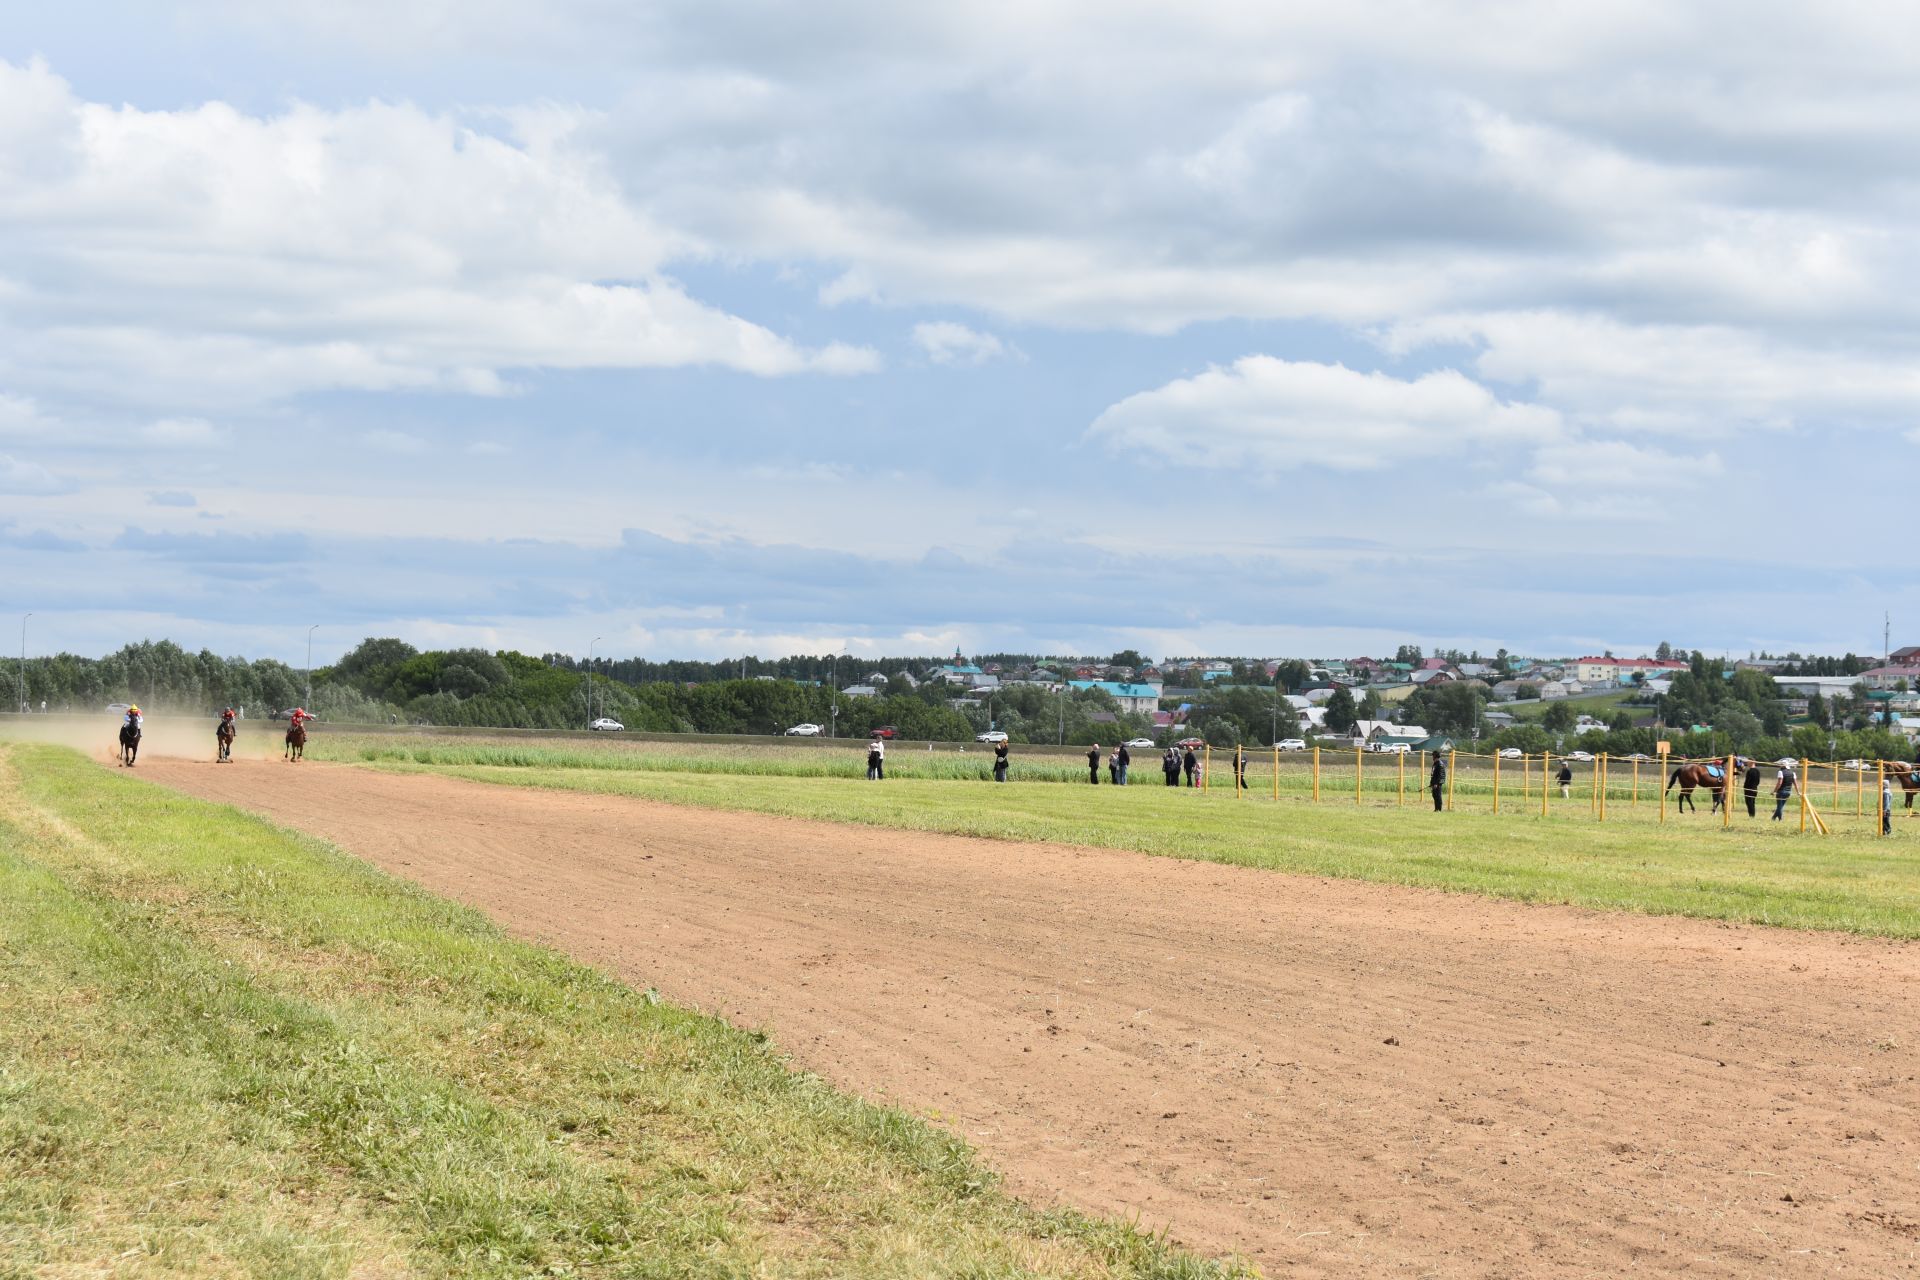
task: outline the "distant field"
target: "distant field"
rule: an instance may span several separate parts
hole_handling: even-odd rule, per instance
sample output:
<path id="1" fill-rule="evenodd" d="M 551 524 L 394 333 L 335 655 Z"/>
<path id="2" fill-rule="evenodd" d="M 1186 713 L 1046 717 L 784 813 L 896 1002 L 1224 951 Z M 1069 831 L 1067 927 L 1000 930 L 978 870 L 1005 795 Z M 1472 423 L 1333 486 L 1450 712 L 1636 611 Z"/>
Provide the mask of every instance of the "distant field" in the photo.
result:
<path id="1" fill-rule="evenodd" d="M 1743 808 L 1729 831 L 1701 798 L 1699 813 L 1659 820 L 1655 769 L 1644 771 L 1637 805 L 1617 774 L 1606 823 L 1599 822 L 1590 786 L 1564 801 L 1555 790 L 1542 818 L 1537 763 L 1524 800 L 1517 780 L 1503 776 L 1503 812 L 1492 813 L 1491 778 L 1461 779 L 1454 797 L 1456 811 L 1436 816 L 1412 769 L 1402 805 L 1396 765 L 1382 764 L 1355 803 L 1351 766 L 1341 775 L 1323 762 L 1321 803 L 1307 800 L 1311 783 L 1290 760 L 1280 801 L 1270 800 L 1271 777 L 1242 798 L 1218 785 L 1208 795 L 1163 787 L 1156 771 L 1127 788 L 1079 785 L 1023 786 L 1029 766 L 1016 764 L 1015 783 L 1000 787 L 960 771 L 948 778 L 899 775 L 883 784 L 777 770 L 778 760 L 707 758 L 681 757 L 663 769 L 647 753 L 603 753 L 584 767 L 565 767 L 539 755 L 514 763 L 468 757 L 454 745 L 424 749 L 425 759 L 374 759 L 374 768 L 432 771 L 492 783 L 632 795 L 670 802 L 1003 839 L 1076 843 L 1308 873 L 1417 885 L 1514 899 L 1920 938 L 1920 873 L 1912 853 L 1920 822 L 1901 821 L 1892 841 L 1873 838 L 1870 819 L 1848 820 L 1833 837 L 1799 836 L 1796 823 L 1746 819 Z M 337 739 L 328 748 L 359 759 L 349 744 Z"/>
<path id="2" fill-rule="evenodd" d="M 53 746 L 0 745 L 0 1272 L 9 1276 L 506 1277 L 1135 1277 L 1177 1280 L 1236 1274 L 1120 1224 L 1028 1208 L 1004 1196 L 962 1143 L 908 1115 L 860 1102 L 786 1069 L 758 1036 L 674 1007 L 543 949 L 511 941 L 479 914 L 396 881 L 327 846 L 234 811 L 151 786 Z"/>

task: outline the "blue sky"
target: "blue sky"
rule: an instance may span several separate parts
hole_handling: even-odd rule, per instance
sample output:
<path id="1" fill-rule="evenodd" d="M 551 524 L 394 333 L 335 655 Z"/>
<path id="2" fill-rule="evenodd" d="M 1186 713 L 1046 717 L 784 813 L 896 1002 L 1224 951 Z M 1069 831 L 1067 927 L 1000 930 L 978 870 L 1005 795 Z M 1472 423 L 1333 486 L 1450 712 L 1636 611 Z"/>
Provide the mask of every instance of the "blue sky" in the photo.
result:
<path id="1" fill-rule="evenodd" d="M 882 4 L 342 3 L 190 0 L 166 6 L 78 4 L 11 15 L 0 39 L 0 606 L 33 614 L 28 647 L 97 652 L 142 635 L 258 656 L 334 655 L 370 633 L 445 643 L 664 656 L 1010 649 L 1340 655 L 1414 642 L 1551 653 L 1679 642 L 1715 651 L 1876 649 L 1883 610 L 1900 616 L 1920 571 L 1897 547 L 1920 446 L 1913 119 L 1920 104 L 1920 18 L 1871 6 L 1370 4 L 1324 7 L 986 3 L 921 14 Z"/>

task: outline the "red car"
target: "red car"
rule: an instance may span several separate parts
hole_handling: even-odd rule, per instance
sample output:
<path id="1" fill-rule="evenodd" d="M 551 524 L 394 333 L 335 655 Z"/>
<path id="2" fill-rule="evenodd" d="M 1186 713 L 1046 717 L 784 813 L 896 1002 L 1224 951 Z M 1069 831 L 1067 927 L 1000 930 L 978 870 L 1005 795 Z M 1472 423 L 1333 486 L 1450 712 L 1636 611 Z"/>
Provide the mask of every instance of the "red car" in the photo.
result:
<path id="1" fill-rule="evenodd" d="M 872 739 L 885 739 L 890 740 L 898 737 L 898 729 L 893 726 L 881 726 L 871 730 L 868 736 Z"/>
<path id="2" fill-rule="evenodd" d="M 1182 748 L 1189 748 L 1197 750 L 1203 748 L 1207 745 L 1205 739 L 1198 737 L 1188 737 L 1178 741 L 1176 745 Z"/>

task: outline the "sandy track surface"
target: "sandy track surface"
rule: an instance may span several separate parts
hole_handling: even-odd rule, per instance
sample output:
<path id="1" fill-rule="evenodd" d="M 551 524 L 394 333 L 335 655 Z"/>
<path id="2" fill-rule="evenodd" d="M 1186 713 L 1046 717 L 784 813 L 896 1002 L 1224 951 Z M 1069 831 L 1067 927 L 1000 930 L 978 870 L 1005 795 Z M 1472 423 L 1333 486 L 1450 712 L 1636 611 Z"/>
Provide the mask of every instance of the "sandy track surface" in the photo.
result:
<path id="1" fill-rule="evenodd" d="M 848 1088 L 938 1116 L 965 1134 L 1025 1197 L 1136 1217 L 1203 1251 L 1239 1250 L 1276 1272 L 1305 1276 L 1898 1275 L 1920 1271 L 1920 952 L 1914 945 L 1515 904 L 1087 849 L 918 835 L 313 764 L 244 761 L 231 766 L 143 759 L 141 775 L 311 832 L 629 980 L 770 1033 L 801 1064 Z"/>

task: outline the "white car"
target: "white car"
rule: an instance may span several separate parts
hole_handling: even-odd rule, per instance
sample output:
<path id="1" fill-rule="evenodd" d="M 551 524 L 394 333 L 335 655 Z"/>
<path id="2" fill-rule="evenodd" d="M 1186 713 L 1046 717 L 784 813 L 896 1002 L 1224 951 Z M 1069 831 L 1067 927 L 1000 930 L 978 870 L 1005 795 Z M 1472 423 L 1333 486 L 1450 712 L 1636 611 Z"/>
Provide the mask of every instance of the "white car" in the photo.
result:
<path id="1" fill-rule="evenodd" d="M 1840 767 L 1849 771 L 1862 772 L 1867 771 L 1870 767 L 1866 761 L 1855 758 L 1844 762 Z"/>
<path id="2" fill-rule="evenodd" d="M 1131 749 L 1153 748 L 1157 745 L 1152 738 L 1138 737 L 1126 741 L 1124 745 Z"/>
<path id="3" fill-rule="evenodd" d="M 1009 741 L 1006 732 L 994 730 L 976 734 L 975 741 L 979 743 L 989 743 L 996 744 Z"/>
<path id="4" fill-rule="evenodd" d="M 1567 754 L 1564 759 L 1574 762 L 1592 762 L 1595 758 L 1591 753 L 1584 751 L 1574 751 Z"/>
<path id="5" fill-rule="evenodd" d="M 793 726 L 784 732 L 786 736 L 820 736 L 823 732 L 822 726 L 812 723 L 802 723 Z"/>
<path id="6" fill-rule="evenodd" d="M 1293 738 L 1281 740 L 1276 744 L 1279 750 L 1285 752 L 1307 750 L 1307 745 L 1304 740 Z"/>
<path id="7" fill-rule="evenodd" d="M 1499 750 L 1498 754 L 1501 759 L 1522 759 L 1525 753 L 1520 749 L 1515 747 L 1510 747 Z"/>
<path id="8" fill-rule="evenodd" d="M 624 731 L 624 724 L 610 717 L 603 717 L 593 720 L 588 727 L 593 731 L 613 732 Z"/>
<path id="9" fill-rule="evenodd" d="M 1385 754 L 1410 754 L 1411 750 L 1410 743 L 1386 743 L 1376 742 L 1367 745 L 1367 750 L 1372 753 Z"/>

